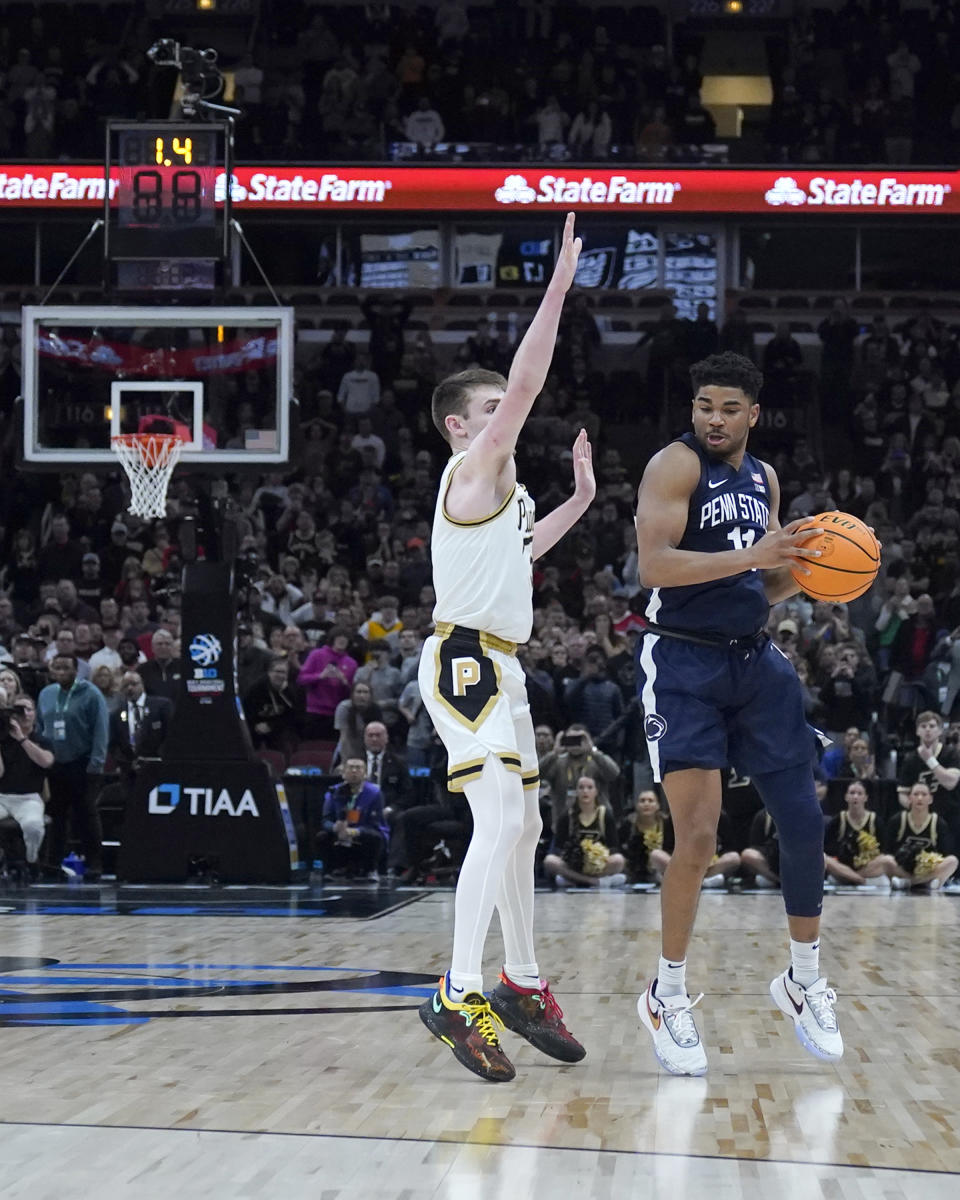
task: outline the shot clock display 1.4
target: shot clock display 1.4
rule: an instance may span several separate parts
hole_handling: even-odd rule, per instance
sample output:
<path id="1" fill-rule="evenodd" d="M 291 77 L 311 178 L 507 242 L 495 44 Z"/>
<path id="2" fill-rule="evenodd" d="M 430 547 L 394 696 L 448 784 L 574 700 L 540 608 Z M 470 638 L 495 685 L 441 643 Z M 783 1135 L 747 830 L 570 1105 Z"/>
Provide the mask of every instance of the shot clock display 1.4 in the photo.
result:
<path id="1" fill-rule="evenodd" d="M 222 129 L 214 126 L 162 123 L 116 128 L 110 174 L 115 181 L 115 217 L 110 240 L 110 258 L 121 259 L 219 258 L 222 253 L 222 219 L 215 206 L 215 187 L 218 174 L 224 169 Z"/>

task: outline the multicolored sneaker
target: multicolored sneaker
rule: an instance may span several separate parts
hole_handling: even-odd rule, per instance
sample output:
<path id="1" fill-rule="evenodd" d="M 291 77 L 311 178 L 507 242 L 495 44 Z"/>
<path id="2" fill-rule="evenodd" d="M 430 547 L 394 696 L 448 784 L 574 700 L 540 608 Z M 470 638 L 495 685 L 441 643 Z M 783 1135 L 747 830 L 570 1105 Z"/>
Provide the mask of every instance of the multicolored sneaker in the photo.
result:
<path id="1" fill-rule="evenodd" d="M 506 1082 L 514 1079 L 516 1071 L 502 1050 L 496 1026 L 503 1027 L 503 1023 L 493 1011 L 487 998 L 479 993 L 468 993 L 460 1003 L 451 1002 L 446 993 L 446 974 L 439 979 L 438 990 L 419 1009 L 420 1018 L 432 1034 L 450 1047 L 458 1061 L 468 1069 L 484 1079 L 494 1082 Z"/>
<path id="2" fill-rule="evenodd" d="M 785 1015 L 793 1020 L 797 1038 L 810 1053 L 824 1061 L 839 1061 L 843 1055 L 843 1043 L 835 1012 L 836 992 L 827 986 L 826 979 L 822 977 L 806 987 L 795 982 L 789 968 L 770 983 L 770 994 L 775 1004 Z"/>
<path id="3" fill-rule="evenodd" d="M 641 1022 L 651 1035 L 656 1058 L 666 1070 L 675 1075 L 701 1076 L 707 1073 L 707 1060 L 691 1010 L 702 998 L 702 993 L 692 1001 L 686 994 L 660 999 L 656 994 L 656 979 L 653 979 L 638 1001 L 638 1012 Z"/>
<path id="4" fill-rule="evenodd" d="M 540 989 L 526 988 L 515 983 L 501 971 L 500 980 L 489 997 L 490 1007 L 506 1028 L 520 1035 L 541 1052 L 557 1060 L 568 1063 L 580 1062 L 585 1056 L 586 1050 L 568 1031 L 563 1022 L 563 1014 L 547 983 Z"/>

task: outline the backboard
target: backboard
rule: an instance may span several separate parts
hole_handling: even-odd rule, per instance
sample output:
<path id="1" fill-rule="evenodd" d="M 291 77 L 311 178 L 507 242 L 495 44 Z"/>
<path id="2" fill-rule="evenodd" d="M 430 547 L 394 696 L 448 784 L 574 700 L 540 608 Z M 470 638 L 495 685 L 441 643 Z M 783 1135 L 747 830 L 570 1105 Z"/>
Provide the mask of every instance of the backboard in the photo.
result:
<path id="1" fill-rule="evenodd" d="M 285 462 L 289 456 L 289 417 L 293 383 L 294 317 L 292 308 L 75 306 L 28 306 L 23 309 L 24 462 L 41 466 L 92 467 L 117 465 L 109 440 L 118 433 L 179 432 L 185 441 L 181 463 L 212 468 Z"/>

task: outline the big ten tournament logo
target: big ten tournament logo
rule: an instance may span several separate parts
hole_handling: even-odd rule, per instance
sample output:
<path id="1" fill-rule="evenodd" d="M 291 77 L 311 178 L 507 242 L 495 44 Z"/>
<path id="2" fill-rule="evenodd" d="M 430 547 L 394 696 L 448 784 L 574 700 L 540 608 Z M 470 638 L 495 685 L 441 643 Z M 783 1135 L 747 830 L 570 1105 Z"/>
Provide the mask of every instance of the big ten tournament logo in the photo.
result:
<path id="1" fill-rule="evenodd" d="M 215 694 L 224 694 L 225 684 L 216 665 L 222 656 L 222 646 L 220 640 L 214 635 L 207 632 L 195 635 L 188 648 L 190 658 L 195 665 L 193 671 L 193 678 L 186 681 L 188 693 L 192 695 L 208 696 Z"/>
<path id="2" fill-rule="evenodd" d="M 348 1013 L 353 1023 L 364 1014 L 413 1010 L 436 989 L 436 975 L 407 972 L 368 970 L 346 966 L 249 964 L 64 962 L 54 958 L 0 957 L 0 1026 L 139 1025 L 162 1019 L 241 1017 L 269 1018 Z M 329 993 L 331 1002 L 318 1006 L 304 1002 L 311 993 Z M 285 994 L 294 998 L 294 1006 L 281 1006 L 276 1000 Z M 252 1003 L 235 1003 L 241 997 L 252 999 Z M 269 1004 L 257 1002 L 269 997 Z"/>
<path id="3" fill-rule="evenodd" d="M 170 815 L 185 801 L 182 811 L 193 817 L 203 816 L 210 817 L 226 816 L 235 818 L 247 815 L 259 817 L 259 811 L 251 791 L 246 788 L 238 801 L 234 800 L 228 789 L 223 788 L 218 791 L 208 787 L 190 787 L 175 783 L 162 783 L 153 788 L 148 795 L 148 812 L 153 815 Z"/>

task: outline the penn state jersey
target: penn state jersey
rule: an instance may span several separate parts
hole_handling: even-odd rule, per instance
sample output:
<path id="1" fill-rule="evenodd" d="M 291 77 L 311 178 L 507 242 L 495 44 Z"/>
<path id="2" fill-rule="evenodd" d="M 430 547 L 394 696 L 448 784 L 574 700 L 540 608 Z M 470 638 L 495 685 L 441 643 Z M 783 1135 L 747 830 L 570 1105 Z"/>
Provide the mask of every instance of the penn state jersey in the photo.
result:
<path id="1" fill-rule="evenodd" d="M 536 505 L 522 484 L 518 483 L 493 514 L 481 519 L 464 521 L 452 518 L 444 506 L 450 483 L 466 452 L 453 454 L 442 475 L 434 517 L 431 547 L 436 602 L 433 614 L 434 621 L 458 625 L 524 644 L 532 631 L 532 547 Z"/>
<path id="2" fill-rule="evenodd" d="M 747 452 L 738 471 L 729 463 L 710 457 L 690 431 L 677 439 L 696 453 L 700 462 L 700 478 L 689 500 L 686 529 L 677 549 L 708 553 L 748 548 L 765 535 L 770 515 L 770 495 L 768 477 L 761 463 Z M 769 607 L 760 570 L 753 570 L 702 584 L 652 589 L 645 612 L 647 619 L 668 628 L 719 634 L 730 638 L 753 634 L 763 627 L 768 617 Z"/>

